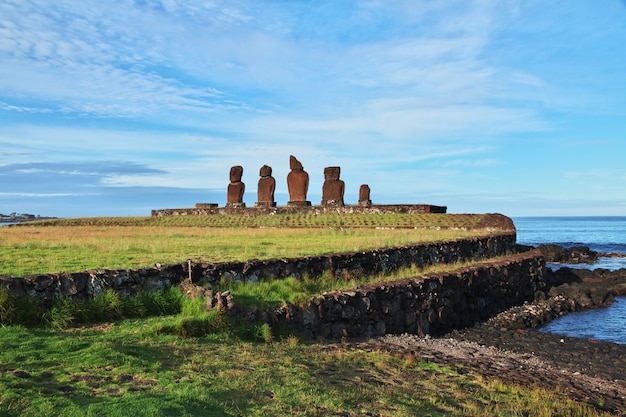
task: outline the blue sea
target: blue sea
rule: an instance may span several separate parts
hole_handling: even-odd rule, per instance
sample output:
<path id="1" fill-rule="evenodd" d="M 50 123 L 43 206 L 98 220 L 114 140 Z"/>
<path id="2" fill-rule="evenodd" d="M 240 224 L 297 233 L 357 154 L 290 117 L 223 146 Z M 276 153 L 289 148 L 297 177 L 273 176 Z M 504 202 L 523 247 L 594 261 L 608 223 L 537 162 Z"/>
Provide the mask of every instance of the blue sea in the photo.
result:
<path id="1" fill-rule="evenodd" d="M 581 246 L 586 246 L 597 252 L 626 254 L 626 217 L 517 217 L 513 218 L 517 231 L 517 242 L 524 245 L 537 246 L 541 244 L 556 244 L 564 247 Z M 609 307 L 568 314 L 564 317 L 554 320 L 540 330 L 547 332 L 583 338 L 610 341 L 626 345 L 626 297 L 616 297 L 616 302 Z M 563 266 L 592 269 L 601 268 L 612 270 L 626 268 L 626 258 L 605 257 L 599 259 L 597 263 L 590 265 L 573 265 L 547 264 L 551 268 L 556 269 Z"/>

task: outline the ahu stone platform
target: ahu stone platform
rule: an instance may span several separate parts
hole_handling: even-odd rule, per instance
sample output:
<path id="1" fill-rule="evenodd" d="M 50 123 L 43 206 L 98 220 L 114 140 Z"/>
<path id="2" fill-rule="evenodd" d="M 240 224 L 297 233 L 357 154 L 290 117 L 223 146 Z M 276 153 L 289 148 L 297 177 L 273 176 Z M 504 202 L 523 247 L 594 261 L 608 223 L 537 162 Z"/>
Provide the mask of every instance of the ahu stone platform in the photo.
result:
<path id="1" fill-rule="evenodd" d="M 329 205 L 319 206 L 301 206 L 267 207 L 220 207 L 216 204 L 199 203 L 193 208 L 183 208 L 161 209 L 152 210 L 151 215 L 155 217 L 182 215 L 203 215 L 226 214 L 259 215 L 269 214 L 320 213 L 343 213 L 347 214 L 358 213 L 375 213 L 379 214 L 388 213 L 408 213 L 412 214 L 437 213 L 446 213 L 448 207 L 423 204 L 372 205 L 336 206 Z"/>

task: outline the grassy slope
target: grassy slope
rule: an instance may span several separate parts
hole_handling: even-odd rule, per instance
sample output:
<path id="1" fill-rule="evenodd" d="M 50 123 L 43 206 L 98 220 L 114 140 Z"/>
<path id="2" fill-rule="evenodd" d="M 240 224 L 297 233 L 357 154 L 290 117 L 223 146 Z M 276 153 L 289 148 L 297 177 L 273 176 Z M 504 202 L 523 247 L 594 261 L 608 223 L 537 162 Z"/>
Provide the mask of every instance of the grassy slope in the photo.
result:
<path id="1" fill-rule="evenodd" d="M 178 319 L 174 317 L 163 317 L 54 332 L 27 329 L 11 326 L 0 328 L 0 415 L 7 416 L 249 416 L 308 416 L 357 415 L 398 417 L 419 415 L 442 416 L 494 415 L 509 416 L 603 416 L 583 405 L 570 402 L 564 394 L 488 381 L 463 370 L 422 362 L 415 355 L 397 356 L 380 351 L 346 350 L 340 344 L 323 346 L 303 343 L 293 336 L 277 339 L 270 343 L 259 341 L 263 331 L 229 328 L 205 337 L 189 338 L 160 333 L 159 329 Z"/>
<path id="2" fill-rule="evenodd" d="M 0 275 L 11 276 L 57 272 L 74 272 L 99 268 L 111 269 L 147 267 L 159 263 L 179 263 L 189 258 L 208 262 L 289 257 L 364 250 L 421 242 L 462 238 L 488 234 L 490 230 L 478 227 L 484 222 L 485 215 L 464 215 L 364 214 L 346 215 L 328 214 L 308 215 L 241 216 L 233 215 L 109 218 L 62 219 L 0 228 Z"/>
<path id="3" fill-rule="evenodd" d="M 127 416 L 209 415 L 220 416 L 253 415 L 327 416 L 332 415 L 408 416 L 413 415 L 530 415 L 594 416 L 602 414 L 570 401 L 562 394 L 486 381 L 459 368 L 452 369 L 419 361 L 415 355 L 399 357 L 383 352 L 342 349 L 341 344 L 325 346 L 300 342 L 296 336 L 277 337 L 261 326 L 236 326 L 208 313 L 188 312 L 184 311 L 177 315 L 113 323 L 61 331 L 50 331 L 12 326 L 0 326 L 0 415 L 15 416 L 65 415 L 70 416 Z M 91 225 L 73 219 L 74 225 L 56 223 L 48 228 L 55 233 L 67 227 L 88 229 L 83 239 L 97 229 L 118 236 L 110 240 L 128 240 L 141 229 L 154 228 L 155 235 L 143 235 L 144 241 L 165 234 L 165 241 L 174 242 L 177 234 L 184 234 L 180 241 L 199 239 L 198 225 L 187 219 L 174 219 L 187 224 L 163 225 L 148 217 L 123 221 L 102 219 Z M 195 337 L 169 333 L 163 329 L 176 328 L 182 323 L 193 323 L 201 313 L 214 326 L 212 335 Z M 14 228 L 21 233 L 49 237 L 41 224 Z M 56 242 L 41 251 L 42 258 L 72 250 L 68 246 L 55 251 Z M 141 248 L 130 244 L 126 249 L 130 256 Z M 0 231 L 5 238 L 15 231 L 11 228 Z M 321 226 L 337 232 L 337 224 Z M 344 239 L 341 235 L 331 235 L 330 241 Z M 229 240 L 238 240 L 244 237 L 230 235 Z M 189 231 L 186 235 L 179 227 Z"/>

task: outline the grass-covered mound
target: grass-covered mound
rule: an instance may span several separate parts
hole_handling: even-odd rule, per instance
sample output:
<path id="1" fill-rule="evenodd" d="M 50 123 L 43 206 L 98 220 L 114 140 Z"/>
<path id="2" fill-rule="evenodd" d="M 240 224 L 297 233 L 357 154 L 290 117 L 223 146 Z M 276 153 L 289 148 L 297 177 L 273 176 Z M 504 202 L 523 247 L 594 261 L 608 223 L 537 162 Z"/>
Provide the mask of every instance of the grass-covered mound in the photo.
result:
<path id="1" fill-rule="evenodd" d="M 294 334 L 275 334 L 268 325 L 229 320 L 218 310 L 204 311 L 201 298 L 190 300 L 178 288 L 123 299 L 110 290 L 89 301 L 60 300 L 38 317 L 35 313 L 40 308 L 33 299 L 11 300 L 0 290 L 0 396 L 0 416 L 240 416 L 302 416 L 361 415 L 394 417 L 420 415 L 444 416 L 489 415 L 516 416 L 597 416 L 604 415 L 583 404 L 573 402 L 563 393 L 522 387 L 482 378 L 459 367 L 452 368 L 419 360 L 419 355 L 397 355 L 381 350 L 344 349 L 342 344 L 324 346 L 303 342 Z M 96 268 L 128 268 L 200 257 L 205 260 L 225 260 L 308 255 L 477 236 L 511 229 L 512 225 L 503 218 L 482 215 L 391 215 L 261 217 L 219 216 L 65 219 L 0 228 L 0 274 L 15 275 Z M 270 304 L 285 300 L 296 301 L 322 289 L 307 281 L 287 282 L 284 287 L 259 287 L 256 293 L 234 287 L 230 288 L 237 298 L 267 298 Z M 317 285 L 345 285 L 321 280 Z M 83 327 L 71 327 L 81 323 L 93 323 Z"/>
<path id="2" fill-rule="evenodd" d="M 235 227 L 239 228 L 260 227 L 265 228 L 270 227 L 293 228 L 302 227 L 309 228 L 344 227 L 348 228 L 359 227 L 369 228 L 374 227 L 400 228 L 404 227 L 415 228 L 457 229 L 474 230 L 492 226 L 498 228 L 510 228 L 513 224 L 508 222 L 505 216 L 490 214 L 429 214 L 407 213 L 291 213 L 287 214 L 261 215 L 229 214 L 164 216 L 160 217 L 104 217 L 70 218 L 55 219 L 21 224 L 20 227 L 37 226 L 148 226 L 225 227 Z"/>
<path id="3" fill-rule="evenodd" d="M 395 214 L 302 214 L 250 216 L 236 215 L 92 218 L 61 219 L 0 227 L 0 276 L 19 276 L 60 272 L 77 272 L 92 269 L 113 269 L 151 267 L 156 263 L 169 264 L 182 262 L 187 259 L 206 262 L 242 261 L 253 259 L 287 258 L 342 252 L 352 252 L 424 242 L 459 239 L 512 230 L 512 222 L 503 216 L 493 215 Z"/>

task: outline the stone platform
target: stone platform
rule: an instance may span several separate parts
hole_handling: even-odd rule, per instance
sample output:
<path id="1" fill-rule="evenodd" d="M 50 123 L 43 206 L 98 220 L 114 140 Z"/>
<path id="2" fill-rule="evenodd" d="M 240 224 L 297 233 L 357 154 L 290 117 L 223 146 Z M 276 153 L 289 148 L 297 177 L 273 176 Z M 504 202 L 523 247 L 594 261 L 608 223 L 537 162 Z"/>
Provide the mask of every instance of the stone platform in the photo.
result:
<path id="1" fill-rule="evenodd" d="M 162 209 L 152 210 L 151 215 L 155 217 L 182 215 L 204 215 L 227 214 L 255 215 L 309 213 L 313 214 L 326 213 L 339 213 L 343 214 L 364 213 L 375 213 L 379 214 L 390 213 L 409 213 L 413 214 L 438 213 L 446 213 L 448 207 L 425 204 L 374 205 L 357 205 L 335 206 L 331 205 L 319 206 L 292 206 L 270 207 L 219 207 L 215 204 L 207 203 L 197 203 L 195 208 L 182 208 Z"/>

